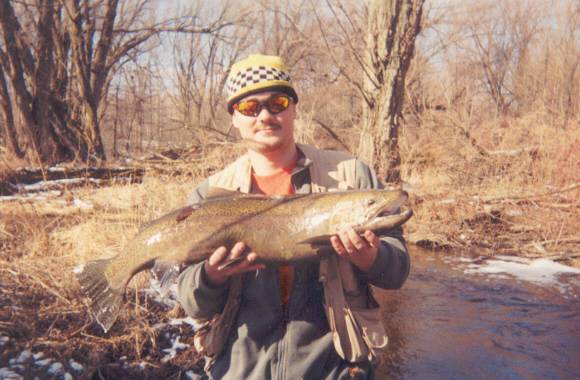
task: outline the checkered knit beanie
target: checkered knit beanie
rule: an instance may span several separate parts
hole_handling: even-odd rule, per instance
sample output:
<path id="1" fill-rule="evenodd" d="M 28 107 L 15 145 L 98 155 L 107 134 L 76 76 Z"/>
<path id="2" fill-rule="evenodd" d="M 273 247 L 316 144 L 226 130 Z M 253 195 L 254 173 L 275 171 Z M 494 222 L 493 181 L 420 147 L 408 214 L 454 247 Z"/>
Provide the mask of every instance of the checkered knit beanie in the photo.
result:
<path id="1" fill-rule="evenodd" d="M 227 103 L 228 113 L 233 114 L 233 105 L 242 98 L 249 95 L 265 91 L 280 91 L 285 93 L 292 97 L 298 103 L 298 97 L 292 85 L 288 71 L 281 57 L 255 54 L 245 59 L 239 61 L 233 65 L 228 76 L 226 86 L 228 97 Z"/>

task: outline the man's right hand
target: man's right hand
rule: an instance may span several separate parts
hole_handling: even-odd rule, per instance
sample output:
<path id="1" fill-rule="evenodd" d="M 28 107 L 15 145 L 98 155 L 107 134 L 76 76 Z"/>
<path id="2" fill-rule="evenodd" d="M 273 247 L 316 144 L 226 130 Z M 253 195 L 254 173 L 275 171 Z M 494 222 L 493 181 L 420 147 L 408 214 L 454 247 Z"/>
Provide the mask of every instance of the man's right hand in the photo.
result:
<path id="1" fill-rule="evenodd" d="M 239 257 L 243 254 L 246 247 L 243 242 L 237 242 L 228 254 L 227 248 L 223 246 L 217 249 L 206 261 L 204 265 L 204 268 L 208 282 L 212 285 L 217 286 L 224 284 L 230 276 L 241 273 L 265 268 L 265 264 L 256 264 L 255 261 L 258 257 L 255 252 L 250 252 L 243 261 L 220 269 L 220 268 L 226 261 L 226 259 L 234 259 Z"/>

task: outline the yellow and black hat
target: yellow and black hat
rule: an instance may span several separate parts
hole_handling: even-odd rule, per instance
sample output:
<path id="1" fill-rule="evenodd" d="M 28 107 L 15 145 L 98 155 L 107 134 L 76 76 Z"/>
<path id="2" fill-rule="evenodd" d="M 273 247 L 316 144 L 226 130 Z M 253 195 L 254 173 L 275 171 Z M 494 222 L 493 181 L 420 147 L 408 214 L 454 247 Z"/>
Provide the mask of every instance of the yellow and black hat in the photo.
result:
<path id="1" fill-rule="evenodd" d="M 298 97 L 292 85 L 288 70 L 280 56 L 271 56 L 258 54 L 254 54 L 245 59 L 239 61 L 233 65 L 228 76 L 226 87 L 228 95 L 227 106 L 229 114 L 233 113 L 233 105 L 242 98 L 249 95 L 265 91 L 280 91 L 285 93 L 292 97 L 294 102 L 298 102 Z"/>

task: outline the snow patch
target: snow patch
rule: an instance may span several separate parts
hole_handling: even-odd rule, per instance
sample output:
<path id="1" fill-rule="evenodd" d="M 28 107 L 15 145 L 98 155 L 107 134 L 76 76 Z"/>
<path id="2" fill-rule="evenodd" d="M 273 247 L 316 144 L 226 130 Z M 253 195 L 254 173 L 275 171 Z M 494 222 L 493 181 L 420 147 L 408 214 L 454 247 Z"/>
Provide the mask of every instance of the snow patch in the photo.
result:
<path id="1" fill-rule="evenodd" d="M 53 360 L 49 358 L 45 359 L 37 360 L 35 363 L 36 365 L 41 367 L 45 367 L 49 365 L 53 362 Z"/>
<path id="2" fill-rule="evenodd" d="M 51 364 L 47 371 L 48 371 L 49 374 L 54 375 L 59 375 L 64 373 L 64 368 L 62 364 L 58 362 L 53 362 L 55 363 Z"/>
<path id="3" fill-rule="evenodd" d="M 2 368 L 0 368 L 0 379 L 9 380 L 18 380 L 23 379 L 23 377 L 17 373 L 6 367 Z"/>
<path id="4" fill-rule="evenodd" d="M 202 325 L 202 324 L 196 321 L 191 317 L 187 317 L 183 318 L 176 318 L 170 319 L 169 324 L 169 325 L 174 326 L 178 326 L 183 324 L 190 325 L 194 330 L 195 331 L 199 329 Z"/>
<path id="5" fill-rule="evenodd" d="M 176 336 L 174 340 L 172 341 L 172 345 L 170 348 L 164 349 L 161 351 L 168 354 L 162 358 L 162 362 L 166 362 L 174 358 L 179 350 L 182 350 L 187 348 L 191 345 L 179 342 L 180 338 L 181 337 L 177 336 Z"/>
<path id="6" fill-rule="evenodd" d="M 185 374 L 186 377 L 191 380 L 200 380 L 204 377 L 203 376 L 194 372 L 190 370 L 188 370 Z"/>
<path id="7" fill-rule="evenodd" d="M 496 276 L 503 276 L 508 275 L 520 280 L 531 282 L 540 285 L 554 285 L 564 291 L 567 286 L 560 281 L 560 276 L 565 274 L 574 275 L 580 275 L 580 269 L 575 268 L 558 263 L 548 259 L 539 259 L 531 260 L 523 258 L 508 256 L 496 256 L 492 259 L 486 260 L 481 263 L 468 265 L 464 272 L 468 274 L 480 273 L 489 274 Z"/>
<path id="8" fill-rule="evenodd" d="M 77 362 L 73 359 L 69 359 L 69 367 L 73 370 L 77 372 L 81 372 L 84 368 L 81 364 Z"/>
<path id="9" fill-rule="evenodd" d="M 15 360 L 15 363 L 20 364 L 22 364 L 28 362 L 32 358 L 32 354 L 30 351 L 26 350 L 23 350 Z"/>
<path id="10" fill-rule="evenodd" d="M 93 204 L 80 200 L 82 199 L 74 198 L 73 203 L 73 205 L 79 208 L 79 209 L 86 210 L 92 209 L 94 208 Z"/>

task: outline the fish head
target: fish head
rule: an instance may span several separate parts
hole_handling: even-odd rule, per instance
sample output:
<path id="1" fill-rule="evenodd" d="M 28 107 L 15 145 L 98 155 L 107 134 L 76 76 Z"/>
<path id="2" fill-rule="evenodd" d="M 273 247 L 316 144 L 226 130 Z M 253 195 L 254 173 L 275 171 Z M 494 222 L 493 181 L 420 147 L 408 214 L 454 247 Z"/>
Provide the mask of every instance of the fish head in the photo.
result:
<path id="1" fill-rule="evenodd" d="M 333 214 L 332 218 L 334 226 L 337 231 L 347 226 L 352 226 L 358 230 L 389 227 L 391 228 L 402 224 L 408 220 L 413 213 L 409 210 L 401 212 L 401 208 L 407 201 L 408 195 L 405 191 L 399 190 L 356 190 L 337 193 L 333 200 Z"/>

